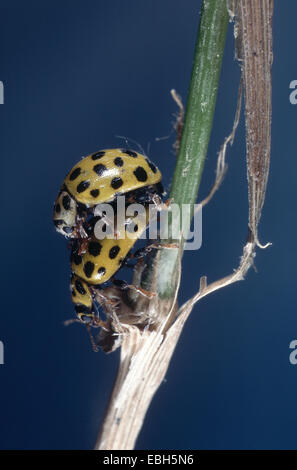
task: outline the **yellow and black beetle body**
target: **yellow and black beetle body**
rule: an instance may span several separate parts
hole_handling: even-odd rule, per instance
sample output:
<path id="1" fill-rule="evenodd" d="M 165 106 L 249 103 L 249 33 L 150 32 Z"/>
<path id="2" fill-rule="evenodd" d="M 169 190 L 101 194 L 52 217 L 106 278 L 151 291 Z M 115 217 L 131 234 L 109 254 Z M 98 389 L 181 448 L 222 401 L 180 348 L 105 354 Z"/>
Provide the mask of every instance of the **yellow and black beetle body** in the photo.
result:
<path id="1" fill-rule="evenodd" d="M 115 201 L 118 195 L 127 195 L 127 202 L 148 203 L 156 193 L 161 195 L 163 191 L 161 183 L 161 174 L 158 168 L 146 157 L 132 150 L 124 149 L 108 149 L 95 152 L 85 157 L 73 167 L 66 177 L 54 207 L 54 223 L 59 232 L 70 238 L 78 238 L 80 232 L 77 228 L 79 227 L 79 219 L 84 223 L 87 216 L 97 204 Z M 63 218 L 60 210 L 61 206 L 61 201 L 68 194 L 70 212 L 67 214 L 68 209 L 64 207 Z"/>
<path id="2" fill-rule="evenodd" d="M 117 226 L 116 238 L 105 238 L 98 240 L 94 235 L 87 241 L 84 253 L 79 254 L 80 243 L 77 241 L 73 241 L 71 257 L 71 268 L 72 272 L 71 285 L 72 298 L 78 318 L 84 323 L 92 324 L 96 324 L 96 319 L 95 308 L 93 302 L 92 286 L 96 287 L 100 286 L 111 279 L 120 268 L 134 245 L 146 228 L 149 221 L 149 209 L 147 208 L 143 213 L 133 217 L 128 217 L 122 227 Z"/>
<path id="3" fill-rule="evenodd" d="M 84 323 L 88 324 L 91 323 L 94 317 L 94 310 L 92 293 L 88 284 L 81 279 L 77 275 L 72 274 L 70 287 L 71 291 L 72 301 L 73 301 L 78 319 Z"/>
<path id="4" fill-rule="evenodd" d="M 146 228 L 149 221 L 149 213 L 148 206 L 149 202 L 160 203 L 163 190 L 161 179 L 161 174 L 158 168 L 145 156 L 129 149 L 108 149 L 95 152 L 81 159 L 69 172 L 64 181 L 55 203 L 53 217 L 56 230 L 71 240 L 71 267 L 72 271 L 71 280 L 71 293 L 78 320 L 90 326 L 103 326 L 97 312 L 98 290 L 115 275 L 127 258 L 132 248 Z M 100 240 L 96 238 L 94 228 L 98 217 L 95 209 L 97 204 L 108 203 L 112 205 L 115 213 L 116 236 L 112 238 L 105 236 Z M 134 216 L 125 219 L 124 227 L 117 227 L 117 198 L 120 194 L 125 196 L 125 207 L 131 203 L 139 203 L 146 207 L 142 218 L 137 215 L 137 223 Z"/>

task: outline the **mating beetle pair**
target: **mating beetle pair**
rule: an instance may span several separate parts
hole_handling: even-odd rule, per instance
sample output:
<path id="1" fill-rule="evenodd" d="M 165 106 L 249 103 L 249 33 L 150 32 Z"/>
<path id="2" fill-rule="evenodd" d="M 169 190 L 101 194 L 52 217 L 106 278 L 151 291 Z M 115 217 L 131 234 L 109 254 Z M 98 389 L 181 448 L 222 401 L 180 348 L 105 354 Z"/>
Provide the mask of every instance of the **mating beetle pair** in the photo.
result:
<path id="1" fill-rule="evenodd" d="M 161 182 L 161 174 L 157 167 L 146 157 L 132 150 L 124 149 L 109 149 L 96 152 L 84 158 L 74 166 L 65 179 L 54 206 L 54 221 L 57 231 L 71 240 L 71 267 L 72 271 L 71 282 L 71 290 L 73 303 L 79 320 L 92 326 L 99 326 L 98 318 L 94 304 L 94 289 L 112 278 L 124 262 L 131 249 L 148 225 L 148 210 L 142 222 L 134 226 L 134 234 L 118 233 L 116 239 L 106 238 L 98 240 L 94 233 L 95 208 L 98 204 L 107 203 L 115 203 L 118 195 L 125 195 L 127 203 L 135 202 L 141 203 L 146 206 L 153 201 L 161 201 L 163 190 Z M 123 230 L 127 230 L 134 217 L 128 219 Z"/>

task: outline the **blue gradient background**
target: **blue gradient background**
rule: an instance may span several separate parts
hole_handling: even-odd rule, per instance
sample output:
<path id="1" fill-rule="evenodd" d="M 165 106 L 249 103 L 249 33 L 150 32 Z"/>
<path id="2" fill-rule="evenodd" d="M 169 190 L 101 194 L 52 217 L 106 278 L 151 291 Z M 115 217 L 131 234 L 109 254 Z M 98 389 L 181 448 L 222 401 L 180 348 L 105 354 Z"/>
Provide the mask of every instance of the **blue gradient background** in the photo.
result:
<path id="1" fill-rule="evenodd" d="M 154 138 L 170 134 L 175 106 L 168 92 L 175 87 L 185 102 L 201 1 L 147 0 L 71 1 L 42 2 L 0 2 L 0 76 L 5 88 L 5 104 L 0 106 L 1 194 L 1 293 L 0 337 L 5 346 L 5 365 L 0 366 L 0 449 L 87 449 L 93 446 L 116 372 L 119 354 L 92 353 L 86 332 L 77 325 L 66 328 L 61 323 L 74 315 L 68 290 L 69 270 L 66 243 L 55 231 L 51 220 L 53 203 L 64 176 L 80 157 L 98 149 L 124 145 L 115 135 L 125 135 L 140 143 L 163 171 L 165 187 L 169 188 L 175 158 L 172 152 L 173 137 L 157 142 Z M 297 402 L 297 367 L 289 363 L 289 342 L 297 338 L 296 301 L 297 260 L 296 251 L 296 141 L 297 107 L 289 104 L 289 82 L 297 77 L 296 53 L 297 33 L 296 23 L 297 5 L 291 0 L 285 9 L 275 1 L 273 87 L 273 125 L 271 174 L 260 230 L 261 242 L 271 241 L 274 245 L 265 251 L 258 251 L 256 260 L 257 272 L 251 271 L 246 281 L 213 294 L 195 308 L 185 328 L 166 377 L 151 406 L 137 444 L 138 449 L 273 449 L 296 448 Z M 237 266 L 247 231 L 247 193 L 243 119 L 234 144 L 228 155 L 229 169 L 223 186 L 203 213 L 203 245 L 201 251 L 185 253 L 184 274 L 180 300 L 186 300 L 197 288 L 199 276 L 206 274 L 211 281 L 225 275 Z M 239 71 L 233 59 L 233 36 L 229 28 L 214 125 L 199 197 L 205 196 L 213 180 L 217 151 L 232 125 Z"/>

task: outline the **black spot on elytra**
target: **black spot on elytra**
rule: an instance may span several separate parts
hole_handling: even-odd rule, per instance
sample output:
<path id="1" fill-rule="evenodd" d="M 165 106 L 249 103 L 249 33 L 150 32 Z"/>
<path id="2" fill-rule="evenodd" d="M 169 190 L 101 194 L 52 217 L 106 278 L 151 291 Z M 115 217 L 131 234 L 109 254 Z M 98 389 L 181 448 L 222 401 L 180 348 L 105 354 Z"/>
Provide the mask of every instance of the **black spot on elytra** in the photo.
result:
<path id="1" fill-rule="evenodd" d="M 137 158 L 138 157 L 137 153 L 131 150 L 127 149 L 122 149 L 122 153 L 126 154 L 134 158 Z"/>
<path id="2" fill-rule="evenodd" d="M 62 203 L 65 210 L 68 211 L 70 209 L 71 201 L 69 195 L 65 195 L 62 200 Z"/>
<path id="3" fill-rule="evenodd" d="M 91 158 L 93 159 L 91 160 L 96 160 L 101 158 L 105 155 L 105 151 L 100 151 L 95 153 L 94 153 Z"/>
<path id="4" fill-rule="evenodd" d="M 86 293 L 86 291 L 83 285 L 80 280 L 77 279 L 75 282 L 75 284 L 76 290 L 80 293 L 78 294 L 85 295 Z"/>
<path id="5" fill-rule="evenodd" d="M 86 306 L 81 304 L 78 304 L 74 306 L 76 312 L 79 313 L 91 313 L 91 309 L 90 308 Z"/>
<path id="6" fill-rule="evenodd" d="M 111 182 L 111 186 L 113 189 L 117 189 L 123 185 L 123 182 L 121 178 L 120 177 L 117 177 L 113 178 Z"/>
<path id="7" fill-rule="evenodd" d="M 134 228 L 134 229 L 135 234 L 138 230 L 138 225 L 135 225 Z"/>
<path id="8" fill-rule="evenodd" d="M 69 177 L 70 180 L 72 181 L 76 179 L 80 174 L 81 172 L 81 168 L 79 167 L 74 170 L 72 172 Z"/>
<path id="9" fill-rule="evenodd" d="M 91 277 L 94 270 L 94 263 L 93 263 L 89 261 L 84 265 L 83 269 L 86 276 L 86 277 L 90 278 Z"/>
<path id="10" fill-rule="evenodd" d="M 80 193 L 84 192 L 90 185 L 90 181 L 83 181 L 79 183 L 77 187 L 77 192 Z"/>
<path id="11" fill-rule="evenodd" d="M 144 168 L 143 168 L 139 166 L 134 170 L 134 174 L 139 182 L 143 182 L 147 181 L 147 174 Z"/>
<path id="12" fill-rule="evenodd" d="M 114 160 L 114 164 L 118 167 L 122 167 L 124 163 L 122 158 L 120 157 L 116 157 Z"/>
<path id="13" fill-rule="evenodd" d="M 94 189 L 90 191 L 90 193 L 95 199 L 99 194 L 99 189 Z"/>
<path id="14" fill-rule="evenodd" d="M 61 207 L 59 203 L 57 203 L 55 207 L 55 211 L 58 213 L 62 212 L 61 211 Z"/>
<path id="15" fill-rule="evenodd" d="M 88 246 L 88 252 L 93 256 L 98 256 L 100 254 L 102 247 L 100 243 L 95 241 L 91 241 Z"/>
<path id="16" fill-rule="evenodd" d="M 150 160 L 146 159 L 147 162 L 150 168 L 153 172 L 154 173 L 158 172 L 157 171 L 157 168 Z"/>
<path id="17" fill-rule="evenodd" d="M 76 253 L 73 253 L 71 258 L 75 265 L 77 265 L 81 264 L 82 260 L 82 257 Z"/>
<path id="18" fill-rule="evenodd" d="M 99 176 L 102 176 L 107 169 L 105 165 L 101 164 L 98 164 L 93 167 L 93 171 Z"/>
<path id="19" fill-rule="evenodd" d="M 112 259 L 116 258 L 116 257 L 118 254 L 120 250 L 120 247 L 117 245 L 116 245 L 112 247 L 109 252 L 109 258 Z"/>
<path id="20" fill-rule="evenodd" d="M 98 274 L 102 275 L 101 276 L 105 275 L 106 271 L 106 270 L 103 266 L 98 269 Z"/>

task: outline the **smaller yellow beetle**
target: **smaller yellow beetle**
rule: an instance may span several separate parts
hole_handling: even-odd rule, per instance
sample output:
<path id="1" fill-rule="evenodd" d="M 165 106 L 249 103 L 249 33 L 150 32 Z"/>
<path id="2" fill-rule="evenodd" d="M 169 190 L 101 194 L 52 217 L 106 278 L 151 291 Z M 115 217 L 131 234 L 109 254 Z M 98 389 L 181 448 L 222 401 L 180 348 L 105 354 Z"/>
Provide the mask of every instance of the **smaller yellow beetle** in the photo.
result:
<path id="1" fill-rule="evenodd" d="M 71 257 L 71 267 L 72 273 L 71 284 L 72 300 L 75 306 L 76 313 L 80 321 L 91 326 L 98 326 L 98 316 L 93 301 L 93 295 L 92 290 L 110 280 L 120 268 L 134 245 L 146 228 L 149 220 L 149 209 L 147 208 L 143 213 L 127 219 L 122 227 L 117 227 L 117 238 L 104 238 L 100 241 L 93 235 L 86 243 L 84 254 L 79 254 L 80 243 L 73 242 Z"/>
<path id="2" fill-rule="evenodd" d="M 93 316 L 93 303 L 92 294 L 90 290 L 89 285 L 77 276 L 73 274 L 71 277 L 71 284 L 70 284 L 72 299 L 75 306 L 76 313 L 79 320 L 87 324 L 92 322 Z"/>

